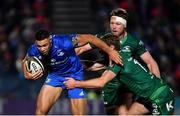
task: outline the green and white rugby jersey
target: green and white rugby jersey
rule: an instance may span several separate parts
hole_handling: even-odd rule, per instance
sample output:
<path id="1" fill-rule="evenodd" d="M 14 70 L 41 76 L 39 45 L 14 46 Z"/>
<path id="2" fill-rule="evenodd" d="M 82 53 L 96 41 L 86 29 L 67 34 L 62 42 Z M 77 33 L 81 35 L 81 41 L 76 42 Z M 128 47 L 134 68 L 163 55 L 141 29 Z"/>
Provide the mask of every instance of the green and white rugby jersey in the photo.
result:
<path id="1" fill-rule="evenodd" d="M 127 34 L 121 41 L 120 39 L 121 50 L 122 50 L 127 53 L 131 56 L 138 58 L 139 57 L 144 53 L 147 51 L 143 42 L 139 39 L 130 35 L 128 32 Z M 102 37 L 108 34 L 112 34 L 110 33 L 106 32 L 108 33 L 101 33 L 96 35 L 97 37 L 101 39 Z M 92 47 L 94 47 L 93 44 Z"/>
<path id="2" fill-rule="evenodd" d="M 122 94 L 128 92 L 129 92 L 129 90 L 125 88 L 124 84 L 121 82 L 116 78 L 115 78 L 109 82 L 104 86 L 102 90 L 102 94 L 104 101 L 104 105 L 107 106 L 111 106 L 120 104 L 122 99 Z M 121 46 L 121 50 L 127 54 L 128 54 L 129 57 L 138 58 L 138 60 L 140 56 L 147 51 L 142 41 L 139 39 L 132 36 L 128 33 L 127 34 L 123 39 L 119 41 Z M 108 34 L 113 34 L 111 33 L 103 33 L 95 35 L 99 38 L 104 38 L 102 37 Z"/>
<path id="3" fill-rule="evenodd" d="M 137 95 L 143 97 L 147 98 L 151 96 L 154 91 L 158 88 L 165 85 L 166 84 L 163 80 L 156 77 L 151 72 L 147 70 L 135 59 L 134 59 L 127 54 L 127 53 L 123 51 L 123 48 L 119 53 L 121 56 L 124 63 L 124 65 L 122 66 L 115 64 L 112 65 L 107 68 L 116 74 L 120 74 L 120 75 L 115 77 L 121 82 L 125 84 L 128 88 L 130 90 Z"/>

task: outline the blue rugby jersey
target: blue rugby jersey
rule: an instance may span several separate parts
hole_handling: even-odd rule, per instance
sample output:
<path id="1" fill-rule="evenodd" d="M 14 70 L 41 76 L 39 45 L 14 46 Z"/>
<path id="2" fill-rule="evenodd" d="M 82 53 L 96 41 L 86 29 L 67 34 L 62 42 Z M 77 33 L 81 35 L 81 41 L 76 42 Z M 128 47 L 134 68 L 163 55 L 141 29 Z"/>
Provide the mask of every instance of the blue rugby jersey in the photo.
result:
<path id="1" fill-rule="evenodd" d="M 82 73 L 83 69 L 83 67 L 78 59 L 78 58 L 74 50 L 74 44 L 77 44 L 76 36 L 78 36 L 75 34 L 69 34 L 64 35 L 51 35 L 52 43 L 49 53 L 47 56 L 43 56 L 39 51 L 35 43 L 28 49 L 27 55 L 31 57 L 31 56 L 35 56 L 42 61 L 43 64 L 50 74 L 51 73 L 52 73 L 61 77 L 72 77 L 78 75 L 77 72 Z M 84 77 L 81 77 L 77 76 L 76 79 L 80 80 Z M 77 48 L 77 45 L 76 46 Z"/>

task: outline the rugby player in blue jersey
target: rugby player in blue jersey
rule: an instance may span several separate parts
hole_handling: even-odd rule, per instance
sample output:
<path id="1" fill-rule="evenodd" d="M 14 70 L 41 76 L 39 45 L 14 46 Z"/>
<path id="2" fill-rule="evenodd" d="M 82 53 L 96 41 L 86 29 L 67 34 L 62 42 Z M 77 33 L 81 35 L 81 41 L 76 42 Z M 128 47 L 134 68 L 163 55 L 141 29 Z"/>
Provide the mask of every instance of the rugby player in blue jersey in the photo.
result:
<path id="1" fill-rule="evenodd" d="M 36 73 L 32 74 L 26 69 L 25 62 L 26 58 L 29 57 L 35 56 L 42 62 L 45 67 L 45 69 L 48 69 L 48 74 L 45 81 L 43 86 L 41 89 L 37 99 L 36 110 L 36 114 L 39 115 L 43 115 L 48 114 L 48 113 L 51 108 L 55 103 L 61 94 L 64 89 L 66 89 L 66 88 L 63 83 L 64 82 L 66 77 L 72 77 L 76 80 L 80 81 L 84 79 L 83 72 L 83 67 L 80 62 L 76 54 L 75 49 L 75 48 L 83 45 L 88 43 L 88 42 L 93 44 L 104 51 L 109 54 L 109 56 L 114 62 L 119 63 L 121 64 L 121 60 L 119 56 L 117 51 L 113 50 L 101 40 L 90 34 L 72 34 L 58 35 L 54 34 L 50 35 L 50 33 L 46 30 L 41 29 L 35 33 L 35 43 L 28 49 L 27 54 L 23 60 L 22 61 L 22 68 L 26 79 L 30 79 L 34 80 L 38 79 L 43 76 L 43 72 L 41 70 Z M 70 98 L 71 104 L 72 114 L 75 115 L 85 115 L 86 113 L 86 105 L 87 107 L 86 94 L 83 88 L 75 88 L 74 89 L 68 90 L 68 97 Z"/>

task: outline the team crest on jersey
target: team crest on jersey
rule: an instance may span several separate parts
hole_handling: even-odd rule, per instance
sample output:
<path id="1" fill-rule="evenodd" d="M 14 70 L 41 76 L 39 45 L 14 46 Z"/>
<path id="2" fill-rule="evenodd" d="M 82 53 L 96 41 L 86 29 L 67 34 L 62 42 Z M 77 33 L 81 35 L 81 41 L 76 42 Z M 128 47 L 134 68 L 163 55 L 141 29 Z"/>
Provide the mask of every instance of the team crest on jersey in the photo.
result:
<path id="1" fill-rule="evenodd" d="M 77 36 L 76 36 L 72 38 L 72 42 L 74 47 L 77 47 L 78 45 L 78 43 Z"/>
<path id="2" fill-rule="evenodd" d="M 130 46 L 126 46 L 122 48 L 122 51 L 125 52 L 131 52 Z"/>

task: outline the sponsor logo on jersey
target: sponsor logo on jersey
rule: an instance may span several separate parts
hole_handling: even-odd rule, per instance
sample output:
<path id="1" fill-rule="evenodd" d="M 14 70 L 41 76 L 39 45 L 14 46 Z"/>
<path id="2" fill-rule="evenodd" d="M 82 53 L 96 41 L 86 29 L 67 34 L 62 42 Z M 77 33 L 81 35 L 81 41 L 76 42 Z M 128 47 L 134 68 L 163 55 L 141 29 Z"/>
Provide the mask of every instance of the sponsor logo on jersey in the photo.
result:
<path id="1" fill-rule="evenodd" d="M 131 52 L 130 46 L 126 46 L 122 48 L 122 51 L 125 52 Z"/>
<path id="2" fill-rule="evenodd" d="M 84 96 L 84 92 L 83 91 L 78 95 L 80 96 Z"/>
<path id="3" fill-rule="evenodd" d="M 51 62 L 51 65 L 56 65 L 61 64 L 65 62 L 70 58 L 68 57 L 67 56 L 64 60 L 55 62 Z"/>
<path id="4" fill-rule="evenodd" d="M 174 109 L 173 104 L 172 106 L 173 102 L 172 100 L 168 103 L 166 103 L 167 112 L 168 111 L 169 111 L 173 109 Z"/>
<path id="5" fill-rule="evenodd" d="M 64 52 L 60 49 L 61 50 L 57 50 L 57 56 L 63 56 L 64 54 Z"/>

